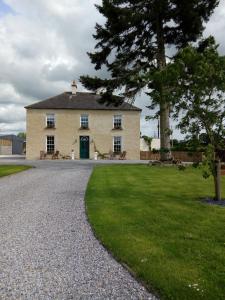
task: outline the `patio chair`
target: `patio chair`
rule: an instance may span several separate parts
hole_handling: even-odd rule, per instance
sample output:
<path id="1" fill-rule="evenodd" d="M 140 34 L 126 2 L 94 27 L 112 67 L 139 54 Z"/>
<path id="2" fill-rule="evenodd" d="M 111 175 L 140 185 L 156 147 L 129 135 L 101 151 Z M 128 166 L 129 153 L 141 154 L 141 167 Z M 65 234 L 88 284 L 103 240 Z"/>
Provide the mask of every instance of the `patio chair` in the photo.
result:
<path id="1" fill-rule="evenodd" d="M 45 151 L 40 151 L 40 160 L 42 160 L 46 158 L 47 154 Z"/>
<path id="2" fill-rule="evenodd" d="M 110 150 L 109 153 L 109 158 L 110 160 L 114 160 L 115 158 L 115 153 L 114 152 Z"/>
<path id="3" fill-rule="evenodd" d="M 59 151 L 57 151 L 53 153 L 52 158 L 53 159 L 59 159 Z"/>
<path id="4" fill-rule="evenodd" d="M 125 160 L 126 158 L 126 153 L 128 152 L 124 151 L 120 154 L 119 160 Z"/>

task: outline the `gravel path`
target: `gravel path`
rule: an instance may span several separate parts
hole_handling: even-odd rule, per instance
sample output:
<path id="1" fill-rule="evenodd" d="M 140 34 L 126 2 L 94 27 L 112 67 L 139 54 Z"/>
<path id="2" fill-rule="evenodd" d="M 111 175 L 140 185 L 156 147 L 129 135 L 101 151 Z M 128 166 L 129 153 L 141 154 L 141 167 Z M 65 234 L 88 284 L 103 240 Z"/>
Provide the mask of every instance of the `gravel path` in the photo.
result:
<path id="1" fill-rule="evenodd" d="M 82 165 L 58 164 L 54 163 L 46 165 L 40 164 L 37 168 L 18 174 L 0 179 L 0 300 L 27 299 L 36 299 L 40 300 L 59 299 L 156 299 L 131 277 L 129 273 L 108 254 L 95 238 L 86 219 L 83 199 L 87 182 L 92 170 L 92 166 L 87 164 Z"/>

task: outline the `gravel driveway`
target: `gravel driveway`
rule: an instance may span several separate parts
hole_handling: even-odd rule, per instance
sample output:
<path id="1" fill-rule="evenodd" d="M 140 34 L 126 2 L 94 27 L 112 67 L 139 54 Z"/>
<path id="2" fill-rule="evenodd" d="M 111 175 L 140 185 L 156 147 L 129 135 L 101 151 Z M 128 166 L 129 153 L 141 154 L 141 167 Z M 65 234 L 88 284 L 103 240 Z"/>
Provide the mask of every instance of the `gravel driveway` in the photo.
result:
<path id="1" fill-rule="evenodd" d="M 92 164 L 68 164 L 52 162 L 47 164 L 37 164 L 37 168 L 15 175 L 0 179 L 0 300 L 27 299 L 36 299 L 40 300 L 59 299 L 156 299 L 131 277 L 129 273 L 113 259 L 94 237 L 86 218 L 84 206 L 84 194 L 87 183 L 92 170 Z"/>

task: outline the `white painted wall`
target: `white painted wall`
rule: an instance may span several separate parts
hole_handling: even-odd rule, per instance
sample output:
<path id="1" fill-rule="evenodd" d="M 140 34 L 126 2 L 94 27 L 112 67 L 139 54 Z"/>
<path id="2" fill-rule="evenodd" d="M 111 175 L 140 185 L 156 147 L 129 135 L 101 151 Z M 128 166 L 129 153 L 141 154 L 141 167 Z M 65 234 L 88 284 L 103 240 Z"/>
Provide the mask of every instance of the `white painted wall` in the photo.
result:
<path id="1" fill-rule="evenodd" d="M 149 147 L 148 145 L 142 137 L 140 140 L 140 151 L 149 151 Z M 159 150 L 160 148 L 160 139 L 158 139 L 154 138 L 152 141 L 151 145 L 151 149 L 154 149 Z"/>
<path id="2" fill-rule="evenodd" d="M 152 141 L 151 145 L 151 149 L 154 149 L 159 150 L 160 148 L 160 139 L 158 139 L 154 138 Z"/>

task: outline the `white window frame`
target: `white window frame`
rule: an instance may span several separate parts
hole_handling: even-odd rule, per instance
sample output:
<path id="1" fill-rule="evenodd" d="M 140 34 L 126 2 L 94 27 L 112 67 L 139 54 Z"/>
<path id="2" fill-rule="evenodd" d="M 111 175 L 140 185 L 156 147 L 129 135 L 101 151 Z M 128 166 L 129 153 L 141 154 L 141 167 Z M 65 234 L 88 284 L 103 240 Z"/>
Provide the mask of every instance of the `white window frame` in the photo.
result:
<path id="1" fill-rule="evenodd" d="M 122 136 L 113 136 L 113 152 L 116 153 L 122 153 L 123 149 L 123 140 Z M 121 148 L 119 152 L 115 151 L 115 138 L 120 138 L 120 148 Z"/>
<path id="2" fill-rule="evenodd" d="M 123 123 L 123 116 L 121 114 L 117 114 L 113 116 L 113 129 L 122 129 Z M 120 117 L 121 122 L 121 126 L 119 127 L 115 127 L 115 119 L 118 117 Z"/>
<path id="3" fill-rule="evenodd" d="M 46 138 L 46 153 L 49 154 L 53 154 L 55 152 L 56 146 L 56 139 L 54 135 L 47 135 Z M 48 152 L 48 137 L 54 137 L 54 150 L 52 152 Z"/>
<path id="4" fill-rule="evenodd" d="M 54 113 L 49 113 L 47 114 L 46 115 L 46 128 L 55 128 L 56 124 L 56 118 Z M 53 121 L 54 119 L 54 126 L 48 126 L 48 119 L 51 115 L 52 119 Z"/>
<path id="5" fill-rule="evenodd" d="M 87 129 L 89 129 L 89 115 L 84 113 L 85 114 L 81 114 L 80 117 L 80 128 Z M 86 117 L 87 119 L 87 127 L 84 126 L 83 128 L 82 124 L 82 117 Z"/>

